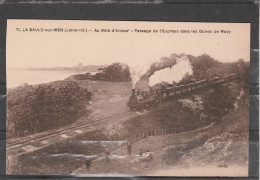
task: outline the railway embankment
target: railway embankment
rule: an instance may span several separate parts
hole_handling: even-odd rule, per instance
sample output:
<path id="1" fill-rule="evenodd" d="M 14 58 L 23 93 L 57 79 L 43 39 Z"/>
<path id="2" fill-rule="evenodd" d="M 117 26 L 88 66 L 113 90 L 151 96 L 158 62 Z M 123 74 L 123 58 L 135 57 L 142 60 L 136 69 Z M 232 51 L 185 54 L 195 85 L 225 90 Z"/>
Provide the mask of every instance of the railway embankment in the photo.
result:
<path id="1" fill-rule="evenodd" d="M 81 116 L 70 117 L 74 123 L 64 126 L 61 123 L 61 126 L 57 128 L 39 133 L 37 133 L 27 136 L 16 138 L 8 138 L 8 145 L 17 144 L 19 148 L 7 148 L 7 157 L 8 155 L 7 164 L 7 173 L 13 166 L 18 168 L 13 168 L 14 174 L 23 174 L 28 171 L 33 174 L 43 171 L 48 172 L 42 167 L 34 164 L 42 160 L 39 158 L 29 158 L 36 156 L 45 156 L 44 153 L 50 153 L 54 154 L 59 152 L 63 153 L 63 146 L 59 146 L 60 142 L 66 142 L 69 140 L 73 139 L 81 134 L 94 134 L 98 140 L 99 136 L 97 132 L 99 127 L 112 123 L 115 115 L 117 120 L 124 120 L 136 114 L 134 113 L 126 116 L 118 115 L 120 113 L 128 111 L 126 104 L 130 93 L 131 93 L 131 84 L 128 82 L 122 82 L 92 81 L 84 80 L 80 81 L 74 80 L 76 81 L 57 81 L 45 84 L 40 84 L 46 86 L 50 85 L 53 87 L 65 86 L 70 83 L 76 83 L 79 87 L 84 89 L 87 88 L 92 94 L 92 100 L 86 103 L 86 114 L 81 114 Z M 23 165 L 29 162 L 31 162 L 32 171 L 23 169 Z M 84 128 L 80 127 L 80 124 L 87 124 Z M 63 159 L 55 159 L 63 164 Z M 98 122 L 93 124 L 92 122 L 96 122 L 98 119 Z M 39 85 L 35 85 L 36 88 Z M 72 127 L 78 127 L 76 129 Z M 105 140 L 107 138 L 101 138 Z M 26 144 L 22 143 L 26 141 Z"/>
<path id="2" fill-rule="evenodd" d="M 123 147 L 113 153 L 114 157 L 109 165 L 106 164 L 105 159 L 100 159 L 93 164 L 89 173 L 84 166 L 74 171 L 73 174 L 97 174 L 102 172 L 108 175 L 122 174 L 125 175 L 147 175 L 158 176 L 167 175 L 172 176 L 173 174 L 176 176 L 194 176 L 199 169 L 200 176 L 207 176 L 210 171 L 215 173 L 214 176 L 219 176 L 222 174 L 233 176 L 239 176 L 248 170 L 248 115 L 249 99 L 247 99 L 248 96 L 243 93 L 239 93 L 243 90 L 233 84 L 232 86 L 236 92 L 237 98 L 234 102 L 238 105 L 234 109 L 225 115 L 213 125 L 193 131 L 180 133 L 155 136 L 149 136 L 133 143 L 132 155 L 128 157 L 126 147 Z M 149 161 L 141 161 L 139 156 L 140 150 L 152 152 L 153 159 Z M 207 171 L 201 171 L 203 169 L 209 170 Z"/>
<path id="3" fill-rule="evenodd" d="M 200 147 L 206 142 L 215 126 L 210 127 L 208 130 L 202 128 L 195 131 L 191 128 L 181 133 L 179 132 L 154 136 L 148 135 L 141 139 L 137 139 L 137 134 L 153 129 L 175 128 L 179 125 L 186 125 L 195 124 L 200 122 L 204 122 L 209 119 L 202 113 L 203 109 L 202 102 L 202 94 L 212 93 L 212 90 L 207 90 L 204 92 L 199 92 L 181 99 L 164 103 L 162 107 L 135 112 L 122 117 L 117 117 L 92 128 L 88 132 L 83 131 L 78 135 L 72 138 L 64 138 L 63 141 L 52 144 L 50 146 L 24 154 L 18 157 L 18 164 L 15 174 L 68 174 L 72 173 L 77 169 L 82 168 L 86 157 L 96 158 L 102 156 L 106 148 L 109 148 L 111 152 L 117 150 L 115 156 L 122 157 L 120 160 L 116 158 L 112 162 L 123 168 L 122 172 L 138 174 L 142 174 L 146 172 L 143 168 L 133 168 L 137 165 L 134 159 L 127 159 L 125 145 L 125 140 L 131 140 L 133 143 L 133 154 L 138 154 L 138 151 L 144 147 L 148 150 L 154 153 L 155 158 L 157 153 L 161 154 L 165 148 L 177 145 L 182 147 L 182 142 L 184 147 L 176 150 L 180 151 L 187 149 L 193 149 L 194 142 Z M 168 166 L 162 159 L 162 155 L 158 156 L 154 162 L 158 170 Z M 229 85 L 234 95 L 239 97 L 240 91 L 240 87 L 235 83 L 230 83 Z M 95 173 L 103 172 L 97 168 L 99 163 L 97 160 L 94 164 L 94 170 L 90 172 Z M 143 165 L 147 170 L 152 168 L 151 165 Z M 206 130 L 206 137 L 198 135 Z M 106 173 L 114 173 L 109 167 Z M 227 110 L 227 115 L 233 112 L 231 110 Z M 216 133 L 222 133 L 220 127 Z M 87 173 L 83 168 L 82 173 Z M 116 165 L 112 165 L 116 171 Z M 126 167 L 130 168 L 129 172 Z M 189 134 L 185 136 L 182 134 Z M 26 170 L 24 167 L 26 163 Z"/>

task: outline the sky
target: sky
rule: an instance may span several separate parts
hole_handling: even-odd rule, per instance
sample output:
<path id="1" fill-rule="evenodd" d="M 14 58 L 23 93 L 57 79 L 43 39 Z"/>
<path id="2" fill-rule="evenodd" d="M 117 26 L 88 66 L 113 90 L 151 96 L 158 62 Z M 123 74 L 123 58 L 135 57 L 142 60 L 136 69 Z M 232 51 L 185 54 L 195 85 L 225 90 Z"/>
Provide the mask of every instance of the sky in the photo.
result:
<path id="1" fill-rule="evenodd" d="M 250 23 L 187 23 L 165 22 L 108 21 L 49 20 L 8 20 L 7 31 L 7 68 L 20 67 L 69 67 L 74 66 L 81 62 L 84 65 L 101 65 L 119 62 L 141 66 L 145 66 L 157 61 L 162 57 L 168 57 L 173 53 L 183 53 L 197 56 L 205 53 L 222 62 L 232 62 L 237 61 L 240 57 L 246 61 L 250 60 Z M 86 28 L 89 32 L 35 32 L 23 31 L 27 28 L 48 28 L 79 29 Z M 129 32 L 94 32 L 94 29 L 118 29 L 129 30 Z M 135 29 L 142 30 L 158 30 L 158 33 L 147 33 L 135 32 Z M 160 29 L 171 30 L 178 30 L 180 33 L 160 33 Z M 181 33 L 181 30 L 197 30 L 197 33 Z M 230 31 L 230 33 L 214 33 L 214 30 L 223 30 Z M 213 33 L 199 33 L 199 30 L 207 30 Z"/>

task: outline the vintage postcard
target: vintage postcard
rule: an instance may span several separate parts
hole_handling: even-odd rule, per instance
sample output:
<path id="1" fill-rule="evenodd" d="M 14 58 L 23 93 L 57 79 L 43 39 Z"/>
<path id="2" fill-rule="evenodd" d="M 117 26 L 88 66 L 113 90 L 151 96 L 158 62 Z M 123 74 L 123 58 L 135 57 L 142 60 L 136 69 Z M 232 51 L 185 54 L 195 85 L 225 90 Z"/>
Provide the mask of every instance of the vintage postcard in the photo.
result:
<path id="1" fill-rule="evenodd" d="M 250 23 L 216 23 L 109 21 L 57 20 L 7 20 L 7 116 L 6 173 L 14 175 L 73 175 L 96 176 L 215 176 L 244 177 L 248 176 L 249 108 L 250 31 Z"/>

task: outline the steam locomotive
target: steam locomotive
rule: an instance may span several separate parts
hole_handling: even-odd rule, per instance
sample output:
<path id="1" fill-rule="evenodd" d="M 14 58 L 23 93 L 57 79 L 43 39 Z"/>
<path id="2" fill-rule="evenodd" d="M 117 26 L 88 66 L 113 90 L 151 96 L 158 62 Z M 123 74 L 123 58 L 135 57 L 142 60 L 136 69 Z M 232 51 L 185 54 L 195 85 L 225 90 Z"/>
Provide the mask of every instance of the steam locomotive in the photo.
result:
<path id="1" fill-rule="evenodd" d="M 216 77 L 209 79 L 205 79 L 188 84 L 184 85 L 175 86 L 172 84 L 162 85 L 160 89 L 154 90 L 151 86 L 150 88 L 150 92 L 142 92 L 138 90 L 136 93 L 135 89 L 132 89 L 132 95 L 131 95 L 127 104 L 129 106 L 130 110 L 140 110 L 146 108 L 144 107 L 154 106 L 158 104 L 168 97 L 173 97 L 196 90 L 215 85 L 221 85 L 221 84 L 235 80 L 238 76 L 237 72 L 232 74 L 226 75 L 222 77 Z"/>

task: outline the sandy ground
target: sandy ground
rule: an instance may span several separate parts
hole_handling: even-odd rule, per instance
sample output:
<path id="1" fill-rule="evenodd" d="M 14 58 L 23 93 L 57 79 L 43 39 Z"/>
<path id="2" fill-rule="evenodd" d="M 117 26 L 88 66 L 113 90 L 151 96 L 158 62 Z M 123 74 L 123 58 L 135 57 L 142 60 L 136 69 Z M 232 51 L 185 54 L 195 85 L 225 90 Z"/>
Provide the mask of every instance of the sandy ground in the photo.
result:
<path id="1" fill-rule="evenodd" d="M 131 94 L 131 83 L 129 82 L 118 82 L 96 81 L 89 81 L 85 80 L 87 81 L 74 81 L 77 82 L 81 87 L 88 88 L 92 93 L 93 91 L 93 96 L 92 100 L 88 106 L 87 107 L 90 112 L 91 112 L 88 118 L 89 119 L 97 119 L 106 117 L 122 112 L 129 110 L 127 106 L 128 99 Z M 84 122 L 84 118 L 80 120 Z"/>
<path id="2" fill-rule="evenodd" d="M 133 147 L 132 155 L 128 157 L 126 146 L 112 153 L 112 159 L 110 164 L 107 164 L 104 158 L 100 158 L 94 162 L 89 173 L 84 166 L 81 168 L 73 172 L 73 174 L 99 174 L 134 175 L 157 176 L 192 176 L 196 175 L 203 176 L 247 176 L 248 164 L 248 145 L 247 138 L 239 136 L 238 134 L 231 132 L 244 125 L 239 125 L 234 129 L 225 128 L 225 122 L 209 128 L 198 131 L 162 136 L 149 137 L 137 142 L 132 145 Z M 139 162 L 139 153 L 141 148 L 145 151 L 148 150 L 153 153 L 153 160 L 146 162 Z M 225 133 L 221 133 L 224 127 L 227 131 Z"/>
<path id="3" fill-rule="evenodd" d="M 248 100 L 241 100 L 235 110 L 224 117 L 219 123 L 207 128 L 195 131 L 176 134 L 157 136 L 152 136 L 136 142 L 132 146 L 133 148 L 132 155 L 127 155 L 126 147 L 121 148 L 113 152 L 111 158 L 111 162 L 107 165 L 105 158 L 100 158 L 94 161 L 89 173 L 84 166 L 74 171 L 73 174 L 90 175 L 92 174 L 111 175 L 164 176 L 197 176 L 248 176 Z M 152 152 L 153 160 L 141 163 L 139 155 L 140 149 Z"/>
<path id="4" fill-rule="evenodd" d="M 90 101 L 86 107 L 88 114 L 83 114 L 80 118 L 76 119 L 74 123 L 70 125 L 59 128 L 62 129 L 78 123 L 91 121 L 115 115 L 129 110 L 129 107 L 127 107 L 127 103 L 132 90 L 131 89 L 131 82 L 113 82 L 103 81 L 73 80 L 68 81 L 57 81 L 50 83 L 45 84 L 51 84 L 54 86 L 59 86 L 60 84 L 64 84 L 68 83 L 75 82 L 81 87 L 86 88 L 93 93 L 92 97 L 92 101 Z M 36 135 L 43 135 L 49 132 L 53 132 L 59 129 L 55 129 L 23 137 L 8 139 L 6 140 L 10 143 L 18 141 L 24 139 L 28 138 L 32 138 Z"/>
<path id="5" fill-rule="evenodd" d="M 133 144 L 133 149 L 131 157 L 127 155 L 126 147 L 120 148 L 113 152 L 111 163 L 107 164 L 104 158 L 100 158 L 94 161 L 89 173 L 81 161 L 79 165 L 79 169 L 72 171 L 72 174 L 97 175 L 139 175 L 158 176 L 162 175 L 177 176 L 183 174 L 192 176 L 198 170 L 202 168 L 208 168 L 209 171 L 205 171 L 205 177 L 210 170 L 215 172 L 210 175 L 217 176 L 227 175 L 227 171 L 233 173 L 228 175 L 245 176 L 247 175 L 248 147 L 248 104 L 243 102 L 237 103 L 235 111 L 229 114 L 218 124 L 208 128 L 190 132 L 168 135 L 158 136 L 154 136 L 146 138 Z M 89 120 L 97 119 L 113 115 L 120 112 L 129 110 L 126 104 L 131 93 L 131 83 L 96 82 L 84 81 L 78 81 L 79 85 L 93 91 L 93 101 L 87 107 L 91 112 L 89 116 L 78 119 L 77 122 L 85 122 Z M 62 134 L 57 141 L 53 141 L 52 143 L 62 142 L 70 139 L 74 139 L 74 136 L 84 135 L 86 139 L 89 137 L 84 134 L 89 130 L 94 130 L 101 126 L 105 126 L 103 134 L 108 136 L 115 131 L 119 122 L 127 121 L 129 117 L 138 115 L 138 112 L 133 112 L 124 117 L 116 118 L 84 130 L 76 131 L 72 134 Z M 153 160 L 146 162 L 140 162 L 139 153 L 140 149 L 152 152 Z M 33 146 L 29 146 L 28 150 L 23 149 L 24 153 L 34 151 L 35 146 L 38 149 L 49 146 L 51 141 L 47 140 Z M 36 162 L 42 164 L 44 170 L 44 164 L 40 161 Z M 64 164 L 59 167 L 64 169 Z"/>
<path id="6" fill-rule="evenodd" d="M 89 113 L 89 114 L 78 119 L 72 124 L 66 127 L 70 127 L 72 125 L 79 123 L 91 121 L 115 115 L 130 110 L 127 106 L 127 102 L 131 93 L 131 82 L 126 82 L 88 81 L 75 81 L 78 85 L 82 87 L 87 88 L 93 93 L 92 100 L 86 107 Z M 108 126 L 115 123 L 113 122 L 116 120 L 124 121 L 131 117 L 138 115 L 134 112 L 130 112 L 125 116 L 121 116 L 116 119 L 110 119 L 105 122 L 99 123 L 85 129 L 83 129 L 67 132 L 63 134 L 49 138 L 46 140 L 34 141 L 30 144 L 25 146 L 18 149 L 11 150 L 7 150 L 7 159 L 8 169 L 11 169 L 16 166 L 17 162 L 17 156 L 23 154 L 30 153 L 37 150 L 38 151 L 58 142 L 66 141 L 80 135 L 93 130 L 101 126 Z M 56 131 L 57 129 L 52 130 L 20 138 L 8 139 L 9 144 L 10 143 L 14 142 L 28 138 L 32 138 L 36 136 L 43 135 L 47 133 Z M 57 81 L 52 83 L 54 85 L 65 84 L 73 81 Z M 61 131 L 65 127 L 61 127 Z"/>
<path id="7" fill-rule="evenodd" d="M 76 119 L 74 123 L 70 125 L 59 128 L 62 129 L 78 123 L 86 122 L 104 118 L 118 114 L 129 110 L 129 107 L 127 107 L 127 103 L 130 95 L 131 95 L 131 83 L 127 82 L 120 82 L 94 81 L 80 81 L 74 80 L 78 85 L 82 87 L 87 88 L 93 93 L 92 97 L 92 101 L 90 101 L 86 107 L 89 113 L 85 115 L 83 114 L 80 118 Z M 39 133 L 23 137 L 8 139 L 8 142 L 11 143 L 21 140 L 34 137 L 39 135 L 43 135 L 49 132 L 54 132 L 60 129 L 54 129 L 49 131 Z M 56 85 L 65 84 L 73 81 L 58 81 L 51 83 L 55 86 Z M 135 115 L 134 111 L 131 115 L 128 116 Z"/>

